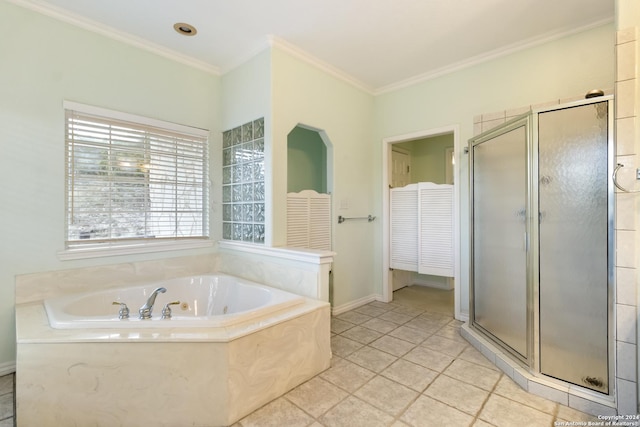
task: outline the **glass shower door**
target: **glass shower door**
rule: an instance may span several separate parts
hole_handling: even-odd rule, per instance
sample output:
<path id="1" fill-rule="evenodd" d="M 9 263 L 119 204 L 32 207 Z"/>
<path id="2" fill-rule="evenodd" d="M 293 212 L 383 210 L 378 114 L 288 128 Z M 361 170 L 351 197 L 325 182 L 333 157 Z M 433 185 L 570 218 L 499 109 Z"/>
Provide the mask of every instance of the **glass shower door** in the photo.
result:
<path id="1" fill-rule="evenodd" d="M 608 308 L 609 250 L 608 133 L 608 101 L 538 113 L 539 210 L 540 214 L 539 237 L 539 279 L 540 371 L 547 375 L 608 394 Z"/>
<path id="2" fill-rule="evenodd" d="M 474 327 L 479 328 L 523 359 L 528 359 L 527 334 L 527 232 L 528 156 L 528 118 L 523 118 L 493 134 L 472 140 L 471 162 L 472 222 L 472 299 L 471 314 Z"/>

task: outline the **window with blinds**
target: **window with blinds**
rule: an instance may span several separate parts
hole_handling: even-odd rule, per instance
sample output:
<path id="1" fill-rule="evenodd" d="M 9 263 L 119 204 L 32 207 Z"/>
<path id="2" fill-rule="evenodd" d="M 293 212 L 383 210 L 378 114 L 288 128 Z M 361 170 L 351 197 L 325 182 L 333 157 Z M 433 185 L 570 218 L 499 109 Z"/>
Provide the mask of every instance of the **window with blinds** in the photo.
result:
<path id="1" fill-rule="evenodd" d="M 68 249 L 130 243 L 208 238 L 208 135 L 207 131 L 108 110 L 65 102 L 66 128 L 66 216 L 67 222 L 66 245 Z"/>

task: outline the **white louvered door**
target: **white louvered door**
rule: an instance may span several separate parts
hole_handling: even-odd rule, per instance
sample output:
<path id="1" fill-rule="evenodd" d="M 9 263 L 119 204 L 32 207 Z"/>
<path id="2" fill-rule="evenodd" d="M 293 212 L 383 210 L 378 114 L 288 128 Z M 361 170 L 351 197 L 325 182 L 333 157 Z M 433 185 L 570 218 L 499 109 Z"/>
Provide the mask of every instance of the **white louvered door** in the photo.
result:
<path id="1" fill-rule="evenodd" d="M 418 273 L 450 277 L 454 277 L 453 228 L 453 187 L 449 185 L 439 185 L 431 183 L 419 183 L 419 190 L 419 241 L 419 258 Z"/>
<path id="2" fill-rule="evenodd" d="M 409 271 L 418 271 L 418 184 L 411 184 L 404 187 L 391 189 L 390 205 L 391 215 L 391 268 Z"/>
<path id="3" fill-rule="evenodd" d="M 329 194 L 320 194 L 312 190 L 304 190 L 298 193 L 287 193 L 287 246 L 324 250 L 331 250 L 331 198 Z"/>
<path id="4" fill-rule="evenodd" d="M 408 185 L 404 187 L 391 189 L 391 257 L 390 264 L 391 268 L 417 272 L 421 274 L 426 274 L 450 277 L 454 277 L 453 228 L 453 186 L 430 183 L 419 183 Z"/>

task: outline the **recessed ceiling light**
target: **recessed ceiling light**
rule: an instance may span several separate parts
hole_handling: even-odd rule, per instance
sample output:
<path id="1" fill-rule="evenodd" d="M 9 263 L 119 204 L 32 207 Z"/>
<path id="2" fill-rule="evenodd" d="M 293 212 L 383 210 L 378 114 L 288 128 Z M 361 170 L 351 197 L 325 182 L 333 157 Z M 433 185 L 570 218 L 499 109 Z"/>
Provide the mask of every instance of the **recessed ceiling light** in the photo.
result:
<path id="1" fill-rule="evenodd" d="M 175 23 L 173 27 L 177 33 L 187 36 L 193 36 L 197 34 L 197 32 L 196 28 L 189 24 L 185 23 Z"/>

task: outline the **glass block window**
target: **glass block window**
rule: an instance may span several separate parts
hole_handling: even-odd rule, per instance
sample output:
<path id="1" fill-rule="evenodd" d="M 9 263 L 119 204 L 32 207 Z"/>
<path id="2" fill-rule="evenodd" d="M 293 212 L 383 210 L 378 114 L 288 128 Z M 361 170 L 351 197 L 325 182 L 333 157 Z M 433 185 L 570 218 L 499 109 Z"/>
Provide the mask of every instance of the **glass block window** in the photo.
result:
<path id="1" fill-rule="evenodd" d="M 263 244 L 265 236 L 265 179 L 264 156 L 264 119 L 260 118 L 224 132 L 223 137 L 223 239 Z"/>

